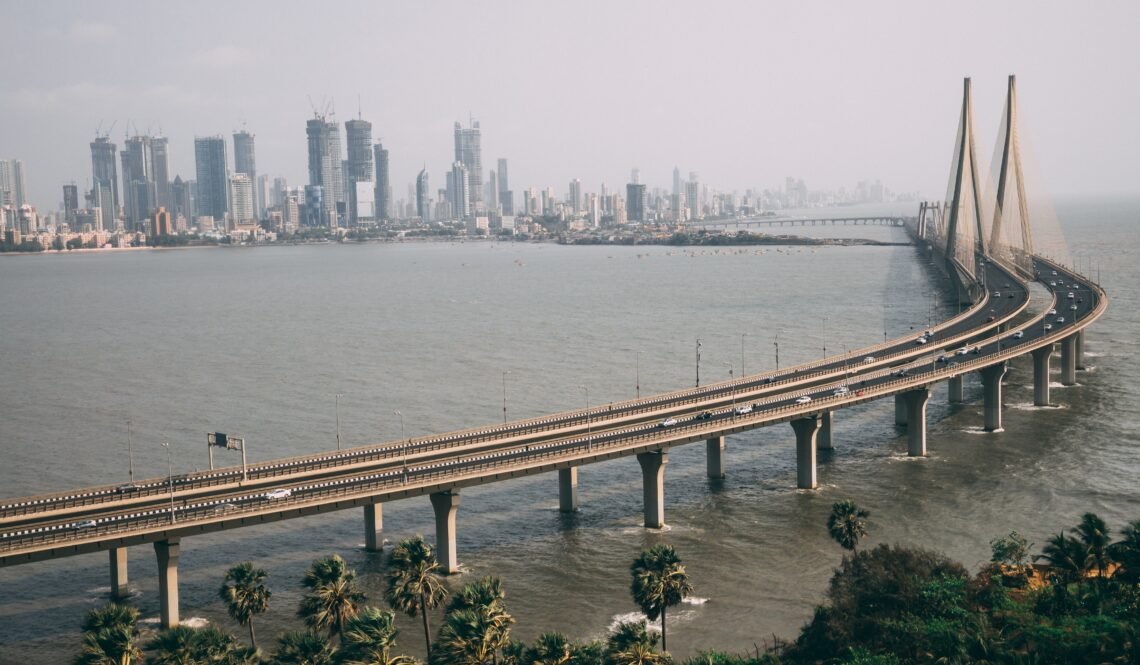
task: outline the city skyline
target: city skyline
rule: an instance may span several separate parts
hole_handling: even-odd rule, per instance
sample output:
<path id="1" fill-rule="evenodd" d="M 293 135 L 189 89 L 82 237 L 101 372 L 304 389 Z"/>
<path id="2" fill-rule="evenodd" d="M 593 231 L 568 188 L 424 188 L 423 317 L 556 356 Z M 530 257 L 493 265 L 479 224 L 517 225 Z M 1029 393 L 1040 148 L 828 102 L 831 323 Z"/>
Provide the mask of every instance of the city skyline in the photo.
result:
<path id="1" fill-rule="evenodd" d="M 314 99 L 339 109 L 338 126 L 359 108 L 391 155 L 391 189 L 401 193 L 424 165 L 440 174 L 454 162 L 453 138 L 446 133 L 458 118 L 481 122 L 486 166 L 500 155 L 511 159 L 516 192 L 529 185 L 562 187 L 579 177 L 586 191 L 623 188 L 628 167 L 639 166 L 649 187 L 668 187 L 675 166 L 725 190 L 774 186 L 789 172 L 827 189 L 878 178 L 899 190 L 939 196 L 952 138 L 946 130 L 962 76 L 973 75 L 982 153 L 993 141 L 1006 72 L 1018 73 L 1025 107 L 1034 109 L 1025 133 L 1040 149 L 1042 175 L 1057 194 L 1135 191 L 1126 147 L 1137 143 L 1138 130 L 1127 119 L 1140 109 L 1135 88 L 1114 83 L 1140 72 L 1125 32 L 1139 10 L 1124 3 L 1103 3 L 1090 9 L 1036 8 L 1031 22 L 1020 22 L 1016 6 L 969 6 L 942 18 L 946 31 L 978 36 L 955 58 L 933 47 L 928 13 L 906 5 L 883 4 L 857 9 L 713 7 L 691 25 L 681 8 L 634 3 L 618 7 L 583 5 L 580 12 L 559 13 L 558 31 L 591 34 L 592 48 L 554 53 L 524 27 L 541 24 L 555 12 L 520 4 L 487 12 L 451 3 L 445 16 L 415 7 L 357 7 L 360 21 L 343 24 L 337 61 L 385 62 L 425 33 L 437 39 L 402 67 L 311 68 L 322 56 L 303 39 L 289 49 L 249 48 L 237 29 L 216 26 L 211 48 L 174 34 L 171 45 L 142 61 L 133 54 L 157 37 L 135 27 L 178 22 L 191 28 L 203 19 L 186 9 L 124 3 L 103 12 L 79 6 L 65 17 L 45 7 L 17 6 L 12 12 L 26 28 L 12 38 L 14 67 L 0 99 L 0 122 L 28 130 L 4 133 L 0 157 L 24 163 L 32 203 L 54 211 L 66 182 L 91 188 L 90 142 L 116 122 L 110 141 L 124 147 L 123 133 L 167 137 L 170 180 L 194 174 L 192 138 L 246 131 L 258 137 L 259 171 L 305 184 L 306 154 L 298 119 L 312 116 Z M 282 19 L 269 17 L 267 4 L 237 7 L 234 24 L 276 29 L 284 38 L 332 18 L 302 14 L 303 5 L 284 5 Z M 132 64 L 132 76 L 99 77 L 73 65 L 78 53 L 97 52 L 115 66 Z M 470 58 L 464 70 L 484 73 L 445 87 L 424 83 L 459 52 Z M 638 18 L 688 28 L 673 41 L 657 32 L 632 29 Z M 458 34 L 469 34 L 472 23 L 481 37 L 479 49 L 463 49 Z M 373 27 L 383 35 L 362 45 L 347 37 Z M 613 19 L 598 25 L 588 20 L 600 12 Z M 568 84 L 558 71 L 579 71 Z M 967 20 L 972 8 L 986 20 Z"/>

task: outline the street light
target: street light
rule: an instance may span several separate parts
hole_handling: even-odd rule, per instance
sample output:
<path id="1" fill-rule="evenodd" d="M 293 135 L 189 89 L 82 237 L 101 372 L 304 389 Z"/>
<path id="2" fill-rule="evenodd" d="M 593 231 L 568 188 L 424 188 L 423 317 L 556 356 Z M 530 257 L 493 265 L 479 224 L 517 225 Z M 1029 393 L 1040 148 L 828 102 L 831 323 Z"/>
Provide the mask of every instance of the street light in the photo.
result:
<path id="1" fill-rule="evenodd" d="M 700 388 L 699 387 L 700 383 L 700 375 L 699 371 L 700 367 L 700 356 L 701 342 L 700 338 L 696 338 L 696 387 Z"/>
<path id="2" fill-rule="evenodd" d="M 131 436 L 131 422 L 128 418 L 127 423 L 127 437 L 128 449 L 129 471 L 129 481 L 130 485 L 134 486 L 133 457 L 132 443 Z"/>
<path id="3" fill-rule="evenodd" d="M 174 524 L 176 520 L 175 515 L 173 478 L 172 473 L 171 447 L 169 442 L 165 442 L 161 444 L 166 450 L 168 461 L 168 480 L 170 492 L 170 506 L 171 524 Z"/>
<path id="4" fill-rule="evenodd" d="M 407 481 L 407 451 L 409 442 L 405 437 L 405 431 L 404 416 L 400 410 L 396 410 L 392 412 L 400 418 L 402 449 L 402 461 L 404 480 L 405 485 Z"/>
<path id="5" fill-rule="evenodd" d="M 586 404 L 586 414 L 588 430 L 587 438 L 588 444 L 588 451 L 592 451 L 592 423 L 590 411 L 589 388 L 584 385 L 579 385 L 579 388 L 585 392 Z"/>
<path id="6" fill-rule="evenodd" d="M 337 450 L 339 451 L 341 448 L 340 427 L 339 418 L 339 400 L 343 395 L 339 393 L 335 394 L 336 406 L 336 434 Z"/>
<path id="7" fill-rule="evenodd" d="M 641 352 L 637 351 L 635 354 L 635 380 L 636 398 L 639 399 L 640 397 L 640 389 L 639 366 L 639 360 Z"/>
<path id="8" fill-rule="evenodd" d="M 779 333 L 777 333 L 774 338 L 775 356 L 775 361 L 776 371 L 779 372 L 779 345 L 778 341 Z"/>
<path id="9" fill-rule="evenodd" d="M 503 402 L 503 421 L 505 425 L 507 422 L 507 399 L 506 380 L 506 376 L 511 373 L 510 369 L 502 372 L 502 380 Z"/>
<path id="10" fill-rule="evenodd" d="M 732 400 L 732 418 L 735 422 L 736 417 L 735 396 L 736 387 L 734 381 L 734 368 L 732 362 L 724 362 L 723 364 L 729 368 Z"/>
<path id="11" fill-rule="evenodd" d="M 822 348 L 825 359 L 827 355 L 826 340 L 827 342 L 827 322 L 829 318 L 827 315 L 822 318 L 823 342 Z"/>

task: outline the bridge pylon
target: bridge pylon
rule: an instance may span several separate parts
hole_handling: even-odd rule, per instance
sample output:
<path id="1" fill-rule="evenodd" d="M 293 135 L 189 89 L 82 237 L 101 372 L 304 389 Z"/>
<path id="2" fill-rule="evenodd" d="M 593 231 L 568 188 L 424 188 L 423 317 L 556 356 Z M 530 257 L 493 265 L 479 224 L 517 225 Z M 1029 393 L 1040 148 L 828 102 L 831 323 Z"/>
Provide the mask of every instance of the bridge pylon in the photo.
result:
<path id="1" fill-rule="evenodd" d="M 997 183 L 996 201 L 989 231 L 989 247 L 991 254 L 1020 268 L 1028 274 L 1032 271 L 1033 242 L 1018 133 L 1016 90 L 1016 76 L 1010 75 L 1008 79 L 1007 99 L 1000 130 L 999 142 L 1001 155 L 996 175 Z M 1011 213 L 1019 217 L 1020 223 L 1015 230 L 1006 223 Z"/>
<path id="2" fill-rule="evenodd" d="M 977 162 L 971 90 L 971 79 L 967 77 L 964 81 L 963 96 L 958 133 L 954 150 L 946 201 L 942 213 L 945 224 L 941 241 L 934 244 L 943 252 L 946 272 L 955 281 L 960 301 L 967 302 L 974 300 L 978 293 L 976 282 L 976 255 L 985 253 L 985 236 L 983 229 L 982 195 Z"/>

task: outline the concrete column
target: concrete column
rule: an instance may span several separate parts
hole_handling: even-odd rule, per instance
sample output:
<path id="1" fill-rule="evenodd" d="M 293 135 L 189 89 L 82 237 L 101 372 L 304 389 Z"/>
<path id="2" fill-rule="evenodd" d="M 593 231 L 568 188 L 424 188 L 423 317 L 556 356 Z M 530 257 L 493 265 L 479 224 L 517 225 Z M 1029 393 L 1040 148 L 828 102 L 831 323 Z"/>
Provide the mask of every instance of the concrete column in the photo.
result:
<path id="1" fill-rule="evenodd" d="M 1032 351 L 1034 392 L 1034 406 L 1050 406 L 1050 357 L 1052 353 L 1052 344 Z"/>
<path id="2" fill-rule="evenodd" d="M 665 525 L 664 514 L 664 502 L 663 489 L 664 471 L 668 461 L 668 453 L 664 451 L 656 451 L 637 454 L 637 458 L 642 470 L 643 479 L 644 525 L 648 528 L 661 528 Z"/>
<path id="3" fill-rule="evenodd" d="M 983 384 L 984 418 L 984 429 L 988 432 L 1002 432 L 1002 391 L 1001 382 L 1007 370 L 1005 361 L 983 368 L 980 372 Z"/>
<path id="4" fill-rule="evenodd" d="M 819 415 L 820 424 L 820 428 L 816 436 L 817 450 L 833 450 L 832 433 L 833 411 L 826 411 Z"/>
<path id="5" fill-rule="evenodd" d="M 1077 370 L 1085 370 L 1086 368 L 1083 351 L 1085 332 L 1084 328 L 1076 333 L 1075 353 L 1076 357 L 1075 362 Z"/>
<path id="6" fill-rule="evenodd" d="M 931 394 L 929 388 L 923 388 L 902 393 L 906 405 L 908 421 L 907 425 L 908 431 L 908 456 L 915 457 L 922 457 L 927 455 L 926 440 L 926 406 Z"/>
<path id="7" fill-rule="evenodd" d="M 905 401 L 902 394 L 895 394 L 895 424 L 901 426 L 907 424 L 907 415 Z"/>
<path id="8" fill-rule="evenodd" d="M 802 489 L 816 489 L 818 485 L 816 464 L 817 460 L 816 435 L 820 427 L 820 420 L 815 417 L 810 417 L 791 421 L 791 425 L 796 435 L 797 477 L 797 488 Z"/>
<path id="9" fill-rule="evenodd" d="M 565 513 L 576 512 L 578 509 L 578 495 L 577 491 L 578 481 L 578 470 L 576 466 L 564 469 L 558 469 L 559 491 L 560 511 Z"/>
<path id="10" fill-rule="evenodd" d="M 167 540 L 157 541 L 153 543 L 157 558 L 159 577 L 160 628 L 165 629 L 173 628 L 179 624 L 178 567 L 178 562 L 180 554 L 180 542 L 178 538 L 168 538 Z"/>
<path id="11" fill-rule="evenodd" d="M 709 478 L 720 479 L 725 477 L 726 462 L 725 445 L 724 436 L 709 438 L 706 442 L 707 464 L 707 474 Z"/>
<path id="12" fill-rule="evenodd" d="M 127 550 L 124 546 L 119 548 L 113 548 L 109 550 L 110 569 L 111 579 L 111 598 L 114 600 L 122 600 L 129 597 L 128 580 L 128 563 Z"/>
<path id="13" fill-rule="evenodd" d="M 960 403 L 964 401 L 963 397 L 964 389 L 963 391 L 964 378 L 963 374 L 953 377 L 948 380 L 948 401 L 951 403 Z"/>
<path id="14" fill-rule="evenodd" d="M 1061 340 L 1060 344 L 1061 350 L 1061 384 L 1067 386 L 1071 386 L 1076 384 L 1076 335 L 1074 334 Z"/>
<path id="15" fill-rule="evenodd" d="M 382 551 L 382 540 L 380 536 L 383 529 L 382 503 L 364 505 L 365 549 L 372 552 Z"/>
<path id="16" fill-rule="evenodd" d="M 436 526 L 436 550 L 437 558 L 445 574 L 453 574 L 459 572 L 459 566 L 457 558 L 456 533 L 456 513 L 460 503 L 460 496 L 457 490 L 433 493 L 429 497 L 434 510 Z"/>

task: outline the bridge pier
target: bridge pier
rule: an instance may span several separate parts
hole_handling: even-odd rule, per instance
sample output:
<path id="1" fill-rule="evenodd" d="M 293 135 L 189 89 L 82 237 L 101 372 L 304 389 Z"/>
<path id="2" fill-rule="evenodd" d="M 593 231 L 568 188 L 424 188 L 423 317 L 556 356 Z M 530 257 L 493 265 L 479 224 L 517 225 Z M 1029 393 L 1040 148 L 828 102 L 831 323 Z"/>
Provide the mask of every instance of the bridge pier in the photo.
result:
<path id="1" fill-rule="evenodd" d="M 173 628 L 179 624 L 178 564 L 180 553 L 180 540 L 176 538 L 169 538 L 165 540 L 153 542 L 158 565 L 159 581 L 160 624 L 161 629 Z"/>
<path id="2" fill-rule="evenodd" d="M 637 459 L 641 467 L 643 478 L 644 524 L 646 528 L 661 528 L 665 526 L 663 484 L 665 467 L 668 462 L 668 451 L 654 451 L 637 454 Z"/>
<path id="3" fill-rule="evenodd" d="M 833 415 L 833 411 L 825 411 L 819 415 L 820 424 L 820 428 L 816 436 L 817 450 L 833 450 L 832 431 Z"/>
<path id="4" fill-rule="evenodd" d="M 383 522 L 382 503 L 369 504 L 364 506 L 365 545 L 366 551 L 377 552 L 382 550 L 382 542 L 381 535 L 383 528 Z"/>
<path id="5" fill-rule="evenodd" d="M 1075 364 L 1077 370 L 1085 370 L 1086 368 L 1084 357 L 1084 344 L 1085 330 L 1082 329 L 1076 333 L 1075 352 Z"/>
<path id="6" fill-rule="evenodd" d="M 1065 386 L 1071 386 L 1076 384 L 1076 335 L 1074 334 L 1061 340 L 1060 344 L 1061 350 L 1061 383 Z"/>
<path id="7" fill-rule="evenodd" d="M 437 558 L 445 574 L 453 574 L 459 572 L 459 564 L 457 558 L 456 533 L 456 513 L 460 503 L 460 496 L 458 490 L 452 490 L 430 494 L 430 500 L 434 511 L 436 527 L 436 550 Z"/>
<path id="8" fill-rule="evenodd" d="M 817 417 L 811 417 L 789 421 L 796 435 L 797 483 L 797 489 L 816 489 L 818 485 L 817 478 L 817 446 L 816 436 L 821 424 Z"/>
<path id="9" fill-rule="evenodd" d="M 930 388 L 924 387 L 919 389 L 909 391 L 901 394 L 907 411 L 908 447 L 908 457 L 923 457 L 927 455 L 926 438 L 926 406 L 931 395 Z"/>
<path id="10" fill-rule="evenodd" d="M 577 491 L 578 481 L 578 471 L 577 467 L 571 467 L 558 470 L 559 490 L 559 508 L 561 512 L 567 513 L 576 512 L 578 509 L 578 495 Z"/>
<path id="11" fill-rule="evenodd" d="M 964 380 L 964 375 L 958 375 L 949 379 L 948 384 L 948 401 L 953 404 L 956 403 L 962 403 L 964 400 L 964 392 L 963 388 Z"/>
<path id="12" fill-rule="evenodd" d="M 128 580 L 128 560 L 126 547 L 119 547 L 108 550 L 109 555 L 111 582 L 111 588 L 110 595 L 113 600 L 122 600 L 129 597 Z"/>
<path id="13" fill-rule="evenodd" d="M 726 463 L 725 440 L 724 436 L 710 438 L 706 442 L 707 472 L 707 476 L 712 479 L 721 479 L 725 477 Z"/>
<path id="14" fill-rule="evenodd" d="M 1002 391 L 1001 382 L 1007 370 L 1006 362 L 1002 362 L 983 368 L 980 372 L 983 384 L 983 390 L 984 430 L 988 432 L 1002 432 Z"/>
<path id="15" fill-rule="evenodd" d="M 1050 357 L 1053 351 L 1051 343 L 1050 345 L 1036 349 L 1031 352 L 1033 362 L 1034 406 L 1050 406 Z"/>
<path id="16" fill-rule="evenodd" d="M 901 393 L 895 395 L 895 424 L 899 426 L 903 426 L 907 424 L 907 412 L 905 399 Z"/>

